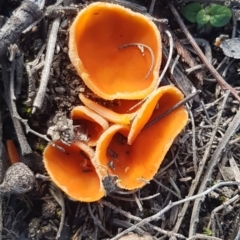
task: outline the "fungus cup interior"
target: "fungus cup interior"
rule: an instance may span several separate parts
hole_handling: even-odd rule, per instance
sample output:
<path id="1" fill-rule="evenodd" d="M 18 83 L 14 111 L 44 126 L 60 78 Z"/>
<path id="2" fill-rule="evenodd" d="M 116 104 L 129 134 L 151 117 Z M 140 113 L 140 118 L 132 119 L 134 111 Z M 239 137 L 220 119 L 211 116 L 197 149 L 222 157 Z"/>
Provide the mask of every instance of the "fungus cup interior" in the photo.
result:
<path id="1" fill-rule="evenodd" d="M 139 110 L 133 118 L 131 128 L 128 137 L 128 144 L 132 144 L 137 136 L 148 121 L 151 120 L 160 115 L 168 110 L 178 102 L 184 98 L 183 94 L 175 87 L 171 85 L 167 85 L 159 88 L 152 92 Z M 166 126 L 167 129 L 171 127 Z"/>
<path id="2" fill-rule="evenodd" d="M 88 98 L 84 96 L 85 95 L 81 93 L 80 92 L 79 97 L 83 104 L 95 112 L 102 116 L 107 120 L 112 123 L 123 124 L 130 124 L 131 120 L 136 112 L 140 106 L 137 107 L 132 110 L 129 111 L 132 107 L 136 105 L 139 101 L 135 100 L 119 100 L 112 102 L 111 107 L 105 107 Z"/>
<path id="3" fill-rule="evenodd" d="M 143 15 L 132 11 L 116 4 L 98 2 L 89 5 L 80 12 L 74 21 L 70 28 L 69 43 L 69 56 L 72 63 L 87 86 L 97 95 L 105 99 L 141 99 L 147 96 L 154 88 L 157 82 L 161 60 L 161 40 L 159 31 L 153 22 Z M 148 48 L 140 46 L 145 44 Z"/>
<path id="4" fill-rule="evenodd" d="M 144 129 L 143 127 L 131 145 L 127 144 L 127 137 L 131 128 L 126 125 L 118 125 L 120 124 L 113 125 L 103 133 L 98 142 L 96 150 L 96 160 L 100 162 L 100 166 L 104 166 L 110 174 L 116 175 L 119 179 L 117 183 L 119 187 L 129 190 L 132 190 L 143 186 L 154 177 L 166 154 L 173 142 L 176 136 L 179 134 L 186 124 L 188 119 L 188 114 L 184 107 L 181 107 L 154 124 Z M 154 110 L 149 118 L 150 121 L 164 112 L 181 100 L 183 96 L 180 92 L 176 93 L 172 91 L 166 91 L 158 101 L 158 107 Z"/>
<path id="5" fill-rule="evenodd" d="M 86 107 L 84 106 L 77 106 L 72 109 L 71 113 L 71 117 L 75 126 L 80 126 L 78 127 L 79 131 L 77 132 L 76 133 L 78 138 L 79 136 L 80 140 L 82 140 L 88 142 L 88 145 L 93 146 L 95 146 L 97 141 L 101 135 L 109 126 L 108 122 L 102 117 L 97 114 Z"/>
<path id="6" fill-rule="evenodd" d="M 74 200 L 77 200 L 87 202 L 91 202 L 96 201 L 100 199 L 104 196 L 105 192 L 104 192 L 101 180 L 93 161 L 94 151 L 84 143 L 78 141 L 78 142 L 73 143 L 69 146 L 64 144 L 60 142 L 54 142 L 59 146 L 65 149 L 65 152 L 62 151 L 50 144 L 46 148 L 43 154 L 43 158 L 45 167 L 53 182 L 71 198 Z"/>

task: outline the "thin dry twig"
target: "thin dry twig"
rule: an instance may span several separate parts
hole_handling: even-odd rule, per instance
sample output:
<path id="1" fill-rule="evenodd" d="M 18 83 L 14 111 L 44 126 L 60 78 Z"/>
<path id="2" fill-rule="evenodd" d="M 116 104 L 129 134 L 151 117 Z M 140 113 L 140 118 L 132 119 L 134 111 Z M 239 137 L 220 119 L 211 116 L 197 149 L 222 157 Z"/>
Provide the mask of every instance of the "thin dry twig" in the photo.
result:
<path id="1" fill-rule="evenodd" d="M 57 35 L 60 24 L 60 16 L 53 21 L 53 23 L 51 29 L 46 52 L 45 64 L 42 73 L 41 80 L 39 88 L 36 96 L 33 103 L 32 113 L 34 114 L 36 110 L 37 109 L 41 109 L 45 96 L 47 86 L 49 79 L 50 71 L 54 53 L 56 43 L 57 39 Z"/>
<path id="2" fill-rule="evenodd" d="M 143 211 L 143 207 L 139 199 L 140 198 L 138 198 L 136 193 L 133 193 L 133 197 L 140 211 Z"/>
<path id="3" fill-rule="evenodd" d="M 14 93 L 14 80 L 15 62 L 15 58 L 14 58 L 9 68 L 8 67 L 6 63 L 7 62 L 2 61 L 2 72 L 4 87 L 5 92 L 3 93 L 3 97 L 4 96 L 13 122 L 14 128 L 16 132 L 22 155 L 30 154 L 32 152 L 31 148 L 28 143 L 22 127 L 18 117 L 18 114 L 16 106 L 14 99 L 15 98 Z M 10 50 L 15 52 L 16 45 L 11 45 Z"/>
<path id="4" fill-rule="evenodd" d="M 212 156 L 208 165 L 206 169 L 206 171 L 202 179 L 201 183 L 199 187 L 198 193 L 202 192 L 206 187 L 208 182 L 211 178 L 212 171 L 219 160 L 221 155 L 223 151 L 226 147 L 230 139 L 239 127 L 240 110 L 239 109 L 237 113 L 234 117 L 232 121 L 226 131 L 215 151 Z M 201 199 L 197 199 L 194 203 L 192 214 L 190 227 L 189 231 L 189 235 L 190 237 L 194 235 L 195 235 L 197 223 L 198 223 L 197 218 L 198 220 L 198 214 L 200 210 L 201 203 Z M 229 92 L 230 91 L 226 92 L 229 93 Z"/>
<path id="5" fill-rule="evenodd" d="M 88 210 L 92 219 L 93 219 L 95 225 L 96 225 L 106 234 L 110 237 L 114 236 L 106 229 L 104 227 L 101 223 L 99 219 L 95 217 L 92 211 L 90 203 L 88 203 L 87 206 L 88 206 Z"/>
<path id="6" fill-rule="evenodd" d="M 3 157 L 3 147 L 0 147 L 0 182 L 4 181 L 3 180 L 4 168 L 3 160 L 4 162 Z M 2 122 L 3 120 L 2 116 L 3 102 L 2 96 L 0 96 L 0 110 L 1 108 L 0 113 L 0 143 L 2 143 L 2 134 L 3 136 L 2 128 L 3 130 L 2 126 Z M 2 208 L 3 200 L 3 196 L 0 195 L 0 236 L 2 236 L 3 224 L 3 213 Z"/>
<path id="7" fill-rule="evenodd" d="M 229 160 L 230 165 L 234 174 L 234 177 L 236 181 L 240 181 L 240 171 L 236 162 L 234 158 L 231 156 Z M 240 191 L 240 186 L 238 187 L 239 189 Z"/>
<path id="8" fill-rule="evenodd" d="M 180 101 L 172 107 L 165 112 L 163 113 L 159 116 L 155 118 L 145 125 L 144 128 L 150 127 L 150 126 L 159 121 L 171 113 L 175 110 L 179 108 L 184 105 L 184 104 L 188 102 L 201 92 L 202 91 L 198 90 L 197 91 L 187 96 L 187 97 Z"/>
<path id="9" fill-rule="evenodd" d="M 154 221 L 158 220 L 161 216 L 172 208 L 178 205 L 188 201 L 192 201 L 198 198 L 201 198 L 205 196 L 212 191 L 223 186 L 240 185 L 240 182 L 230 181 L 228 182 L 220 182 L 216 184 L 210 188 L 200 193 L 195 195 L 175 202 L 171 202 L 164 208 L 157 213 L 151 216 L 144 219 L 138 223 L 131 227 L 115 236 L 116 237 L 111 238 L 111 240 L 116 240 L 130 232 L 139 227 L 152 221 Z"/>
<path id="10" fill-rule="evenodd" d="M 197 163 L 198 158 L 197 160 L 196 145 L 196 137 L 195 122 L 192 112 L 189 106 L 187 105 L 188 112 L 191 120 L 192 128 L 192 150 L 193 162 L 195 174 L 197 173 L 198 166 Z"/>
<path id="11" fill-rule="evenodd" d="M 51 184 L 49 188 L 49 191 L 58 204 L 60 205 L 61 209 L 61 217 L 59 226 L 58 231 L 56 237 L 56 239 L 59 239 L 61 235 L 64 224 L 66 212 L 65 207 L 64 196 L 62 192 L 52 184 Z"/>
<path id="12" fill-rule="evenodd" d="M 166 30 L 165 32 L 168 36 L 169 44 L 169 52 L 168 54 L 167 61 L 163 70 L 161 73 L 161 75 L 159 77 L 157 84 L 155 88 L 156 89 L 158 88 L 162 80 L 165 75 L 166 72 L 169 67 L 172 60 L 173 51 L 173 47 L 174 45 L 173 43 L 173 39 L 172 35 L 170 31 Z"/>
<path id="13" fill-rule="evenodd" d="M 167 187 L 156 179 L 154 178 L 153 177 L 153 181 L 157 183 L 157 185 L 158 185 L 167 191 L 174 195 L 179 199 L 182 199 L 181 195 L 178 193 L 176 193 L 172 190 Z"/>
<path id="14" fill-rule="evenodd" d="M 156 0 L 151 0 L 151 2 L 148 12 L 151 16 L 153 15 L 153 11 L 155 6 Z"/>
<path id="15" fill-rule="evenodd" d="M 209 141 L 209 144 L 206 149 L 203 156 L 201 161 L 199 164 L 198 170 L 195 178 L 193 181 L 189 191 L 188 196 L 192 196 L 194 193 L 196 189 L 202 175 L 202 173 L 205 167 L 209 154 L 211 150 L 213 141 L 214 141 L 215 137 L 222 114 L 223 110 L 223 106 L 225 106 L 227 99 L 227 98 L 229 94 L 226 93 L 225 96 L 224 100 L 223 100 L 221 108 L 222 110 L 218 113 L 218 117 L 215 123 L 215 127 L 211 135 L 211 137 Z M 174 227 L 174 232 L 178 232 L 179 229 L 181 225 L 183 219 L 187 210 L 189 203 L 190 202 L 186 202 L 183 207 L 179 215 L 178 221 L 176 223 Z"/>
<path id="16" fill-rule="evenodd" d="M 102 200 L 103 205 L 104 205 L 121 214 L 127 218 L 138 222 L 142 221 L 142 218 L 138 217 L 135 216 L 130 213 L 123 210 L 118 207 L 115 206 L 109 202 Z M 149 223 L 148 222 L 148 226 L 153 229 L 167 236 L 174 236 L 179 238 L 180 239 L 185 239 L 185 237 L 183 235 L 175 233 L 168 231 L 165 230 L 155 226 Z"/>
<path id="17" fill-rule="evenodd" d="M 175 8 L 173 4 L 169 3 L 169 6 L 178 23 L 182 30 L 184 32 L 190 43 L 198 55 L 199 57 L 206 66 L 211 73 L 218 82 L 223 89 L 225 89 L 229 90 L 234 97 L 240 102 L 240 98 L 238 95 L 238 94 L 235 89 L 230 86 L 221 76 L 207 59 L 197 44 L 192 36 L 189 32 L 178 13 Z"/>
<path id="18" fill-rule="evenodd" d="M 215 237 L 209 236 L 202 234 L 197 234 L 194 236 L 186 239 L 189 240 L 194 240 L 198 239 L 203 240 L 223 240 L 223 239 Z"/>
<path id="19" fill-rule="evenodd" d="M 236 195 L 232 198 L 226 201 L 222 204 L 214 209 L 211 213 L 211 217 L 209 223 L 208 222 L 208 227 L 209 229 L 212 223 L 212 235 L 215 236 L 216 236 L 216 226 L 214 218 L 215 218 L 215 214 L 219 211 L 224 209 L 229 205 L 231 204 L 239 198 L 239 195 L 238 194 Z"/>
<path id="20" fill-rule="evenodd" d="M 8 47 L 12 44 L 14 44 L 18 40 L 21 35 L 23 30 L 25 29 L 34 21 L 41 18 L 42 14 L 38 4 L 34 3 L 34 1 L 24 0 L 22 3 L 8 20 L 5 24 L 0 30 L 0 58 L 2 58 L 7 52 Z"/>
<path id="21" fill-rule="evenodd" d="M 160 31 L 162 35 L 163 42 L 164 42 L 168 43 L 168 39 L 166 39 L 167 34 L 165 34 L 166 29 L 167 30 L 172 33 L 171 34 L 173 38 L 176 50 L 177 50 L 177 52 L 182 58 L 190 67 L 194 67 L 198 65 L 196 61 L 191 55 L 190 53 L 179 40 L 176 36 L 166 24 L 160 24 L 159 27 Z M 195 75 L 197 78 L 201 83 L 202 84 L 203 79 L 203 75 L 202 71 L 197 71 L 196 70 Z M 163 49 L 165 48 L 163 45 Z"/>

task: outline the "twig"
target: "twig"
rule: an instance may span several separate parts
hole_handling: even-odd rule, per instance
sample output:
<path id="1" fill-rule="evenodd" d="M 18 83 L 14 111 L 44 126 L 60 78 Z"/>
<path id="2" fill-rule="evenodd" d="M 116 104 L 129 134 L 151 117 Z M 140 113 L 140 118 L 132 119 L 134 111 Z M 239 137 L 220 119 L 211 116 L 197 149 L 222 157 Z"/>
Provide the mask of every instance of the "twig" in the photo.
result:
<path id="1" fill-rule="evenodd" d="M 116 196 L 112 194 L 109 194 L 110 197 L 120 200 L 126 201 L 130 201 L 134 202 L 135 200 L 131 198 L 128 198 Z M 158 196 L 160 193 L 157 193 L 155 194 L 147 197 L 139 198 L 140 202 L 141 201 L 149 200 Z M 117 193 L 119 192 L 114 192 Z"/>
<path id="2" fill-rule="evenodd" d="M 239 11 L 236 9 L 232 9 L 233 15 L 232 13 L 233 17 L 232 15 L 233 22 L 232 20 L 233 24 L 232 29 L 232 34 L 231 38 L 235 38 L 237 30 L 237 23 L 239 19 L 237 18 L 240 18 L 235 15 L 237 15 Z"/>
<path id="3" fill-rule="evenodd" d="M 206 172 L 202 179 L 201 183 L 199 187 L 199 193 L 205 189 L 209 180 L 210 180 L 212 172 L 220 157 L 224 149 L 228 143 L 230 139 L 236 131 L 238 129 L 240 122 L 239 123 L 240 114 L 240 110 L 238 110 L 237 114 L 236 114 L 225 133 L 223 137 L 212 156 L 210 161 L 206 169 Z M 194 235 L 196 230 L 197 221 L 196 220 L 196 216 L 192 215 L 191 220 L 190 228 L 189 231 L 189 235 L 190 237 Z M 195 201 L 192 212 L 195 213 L 199 212 L 199 211 L 201 204 L 201 199 L 200 201 L 199 199 Z"/>
<path id="4" fill-rule="evenodd" d="M 151 0 L 151 3 L 149 8 L 148 13 L 152 16 L 154 8 L 156 1 L 157 0 Z"/>
<path id="5" fill-rule="evenodd" d="M 7 106 L 8 106 L 9 112 L 11 116 L 13 123 L 17 136 L 21 151 L 22 155 L 30 154 L 32 152 L 31 148 L 28 143 L 25 135 L 20 122 L 18 118 L 17 119 L 18 114 L 17 112 L 16 105 L 13 99 L 14 99 L 13 93 L 14 93 L 13 85 L 14 79 L 15 61 L 14 59 L 10 66 L 9 77 L 8 74 L 6 62 L 2 61 L 2 72 L 4 87 L 5 89 L 4 94 Z M 11 46 L 10 50 L 10 52 L 12 48 Z"/>
<path id="6" fill-rule="evenodd" d="M 207 59 L 199 47 L 196 43 L 192 36 L 189 32 L 178 13 L 173 5 L 174 4 L 169 3 L 170 8 L 178 23 L 188 39 L 190 43 L 198 55 L 199 57 L 206 66 L 211 73 L 221 86 L 223 88 L 229 90 L 234 97 L 240 102 L 240 98 L 238 95 L 238 94 L 235 89 L 232 88 L 221 76 L 211 64 Z"/>
<path id="7" fill-rule="evenodd" d="M 175 196 L 179 199 L 182 199 L 181 195 L 180 195 L 177 193 L 176 193 L 172 190 L 167 187 L 158 181 L 157 179 L 153 178 L 153 181 L 157 183 L 157 185 L 159 185 L 161 187 Z"/>
<path id="8" fill-rule="evenodd" d="M 128 212 L 125 211 L 120 208 L 115 206 L 109 202 L 102 200 L 101 202 L 106 206 L 110 208 L 116 212 L 121 214 L 127 218 L 138 222 L 142 221 L 142 218 L 138 217 L 137 217 L 133 215 Z M 148 226 L 153 229 L 167 236 L 173 236 L 177 237 L 181 239 L 185 239 L 185 237 L 183 235 L 171 232 L 165 230 L 155 226 L 149 223 L 148 222 Z"/>
<path id="9" fill-rule="evenodd" d="M 193 181 L 189 191 L 188 196 L 192 196 L 194 193 L 202 175 L 202 173 L 205 167 L 207 159 L 208 159 L 209 153 L 211 149 L 218 127 L 221 117 L 223 109 L 223 106 L 225 106 L 227 99 L 227 98 L 229 94 L 226 93 L 221 108 L 222 110 L 219 112 L 218 117 L 215 123 L 215 127 L 211 135 L 211 137 L 209 141 L 209 145 L 207 147 L 205 151 L 202 159 L 199 165 L 197 173 L 195 178 Z M 180 212 L 178 220 L 175 225 L 173 231 L 177 233 L 187 210 L 188 206 L 189 203 L 187 201 L 182 208 L 181 212 Z"/>
<path id="10" fill-rule="evenodd" d="M 212 64 L 212 52 L 211 47 L 208 41 L 204 39 L 200 38 L 194 38 L 194 39 L 198 45 L 204 48 L 205 57 L 206 57 L 210 64 L 211 62 Z"/>
<path id="11" fill-rule="evenodd" d="M 207 236 L 203 234 L 197 234 L 194 236 L 186 239 L 189 240 L 194 240 L 198 239 L 203 240 L 223 240 L 223 239 L 215 237 L 209 236 Z"/>
<path id="12" fill-rule="evenodd" d="M 212 235 L 215 236 L 216 234 L 216 230 L 214 218 L 216 213 L 221 210 L 222 210 L 227 207 L 227 206 L 231 204 L 239 198 L 239 195 L 238 194 L 236 195 L 232 198 L 225 202 L 221 205 L 217 207 L 211 212 L 211 216 L 210 220 L 208 224 L 208 228 L 210 228 L 211 223 L 212 225 Z"/>
<path id="13" fill-rule="evenodd" d="M 202 69 L 204 66 L 204 64 L 200 64 L 202 65 L 197 65 L 193 67 L 191 67 L 185 70 L 186 73 L 189 74 L 193 72 L 194 71 Z"/>
<path id="14" fill-rule="evenodd" d="M 181 194 L 181 192 L 174 180 L 175 180 L 177 179 L 172 179 L 174 178 L 170 175 L 168 179 L 169 181 L 169 182 L 175 190 L 177 193 L 179 197 L 179 199 L 182 199 Z"/>
<path id="15" fill-rule="evenodd" d="M 166 30 L 165 32 L 168 36 L 169 44 L 169 53 L 168 55 L 166 64 L 159 78 L 156 86 L 155 88 L 156 90 L 159 86 L 163 77 L 164 77 L 166 72 L 169 67 L 172 60 L 173 48 L 173 38 L 170 32 L 171 31 Z"/>
<path id="16" fill-rule="evenodd" d="M 3 127 L 2 129 L 3 123 L 2 113 L 3 105 L 3 100 L 1 94 L 0 97 L 0 128 L 0 143 L 2 143 L 3 131 L 2 133 Z M 1 145 L 0 150 L 0 182 L 4 181 L 3 180 L 4 168 L 3 160 L 4 162 L 3 155 L 3 148 Z M 4 197 L 0 196 L 0 236 L 2 236 L 3 224 L 3 213 L 2 209 L 3 205 L 3 198 Z"/>
<path id="17" fill-rule="evenodd" d="M 183 203 L 188 201 L 192 201 L 198 198 L 201 198 L 205 196 L 212 191 L 223 186 L 238 185 L 240 185 L 240 182 L 228 181 L 230 182 L 220 182 L 208 189 L 200 193 L 190 197 L 185 198 L 185 199 L 174 202 L 171 202 L 164 208 L 157 213 L 151 216 L 144 219 L 138 223 L 124 231 L 115 236 L 116 237 L 111 238 L 111 240 L 116 240 L 128 233 L 139 227 L 152 221 L 157 221 L 161 216 L 172 208 Z"/>
<path id="18" fill-rule="evenodd" d="M 36 57 L 34 60 L 34 61 L 26 63 L 25 66 L 28 77 L 28 87 L 27 94 L 28 98 L 25 102 L 26 105 L 32 104 L 32 99 L 36 92 L 36 88 L 35 84 L 36 80 L 34 75 L 35 69 L 42 55 L 44 50 L 45 50 L 46 44 L 43 44 Z"/>
<path id="19" fill-rule="evenodd" d="M 136 193 L 133 193 L 133 197 L 140 211 L 143 211 L 143 208 L 141 203 L 139 199 L 140 198 L 138 198 Z"/>
<path id="20" fill-rule="evenodd" d="M 174 70 L 180 58 L 180 56 L 181 55 L 177 54 L 176 58 L 175 58 L 171 67 L 171 68 L 170 72 L 172 76 L 174 72 Z"/>
<path id="21" fill-rule="evenodd" d="M 145 128 L 149 127 L 162 119 L 171 113 L 175 110 L 179 108 L 192 99 L 202 91 L 198 90 L 197 91 L 187 96 L 187 97 L 180 101 L 172 107 L 165 112 L 163 113 L 159 116 L 155 118 L 145 125 L 144 128 Z"/>
<path id="22" fill-rule="evenodd" d="M 22 33 L 22 31 L 28 27 L 31 23 L 40 18 L 41 18 L 42 14 L 42 13 L 38 5 L 31 1 L 25 0 L 24 0 L 20 6 L 13 14 L 8 20 L 5 24 L 0 30 L 0 58 L 2 58 L 6 53 L 9 46 L 17 41 Z"/>
<path id="23" fill-rule="evenodd" d="M 93 219 L 95 225 L 96 225 L 106 234 L 110 237 L 114 236 L 106 229 L 105 229 L 99 220 L 99 219 L 96 218 L 93 213 L 91 207 L 90 203 L 88 203 L 87 206 L 88 206 L 88 210 L 92 219 Z"/>
<path id="24" fill-rule="evenodd" d="M 193 162 L 195 174 L 197 173 L 198 166 L 197 163 L 196 145 L 196 137 L 195 122 L 192 112 L 189 106 L 187 105 L 188 112 L 191 120 L 192 128 L 192 150 Z"/>
<path id="25" fill-rule="evenodd" d="M 53 21 L 48 42 L 46 53 L 45 64 L 42 73 L 40 85 L 36 96 L 33 103 L 32 113 L 34 114 L 36 110 L 37 109 L 41 109 L 45 96 L 47 86 L 49 79 L 50 71 L 54 53 L 57 37 L 57 35 L 60 23 L 60 16 Z"/>
<path id="26" fill-rule="evenodd" d="M 61 217 L 59 226 L 58 231 L 56 237 L 56 239 L 59 239 L 61 235 L 62 230 L 64 225 L 65 217 L 65 213 L 66 213 L 65 209 L 64 196 L 62 192 L 52 184 L 49 187 L 49 191 L 57 203 L 60 205 L 61 209 Z"/>
<path id="27" fill-rule="evenodd" d="M 234 174 L 234 177 L 236 181 L 240 181 L 240 171 L 236 162 L 234 158 L 231 156 L 229 160 L 230 165 Z M 240 191 L 240 187 L 239 185 L 239 189 Z"/>
<path id="28" fill-rule="evenodd" d="M 15 59 L 16 63 L 15 72 L 16 75 L 14 92 L 17 97 L 20 95 L 22 89 L 22 85 L 23 71 L 24 63 L 23 54 L 18 50 L 17 50 Z"/>
<path id="29" fill-rule="evenodd" d="M 115 218 L 111 219 L 111 221 L 112 225 L 118 228 L 121 228 L 126 229 L 134 225 L 135 224 L 128 222 L 130 221 L 126 221 Z M 138 228 L 134 230 L 136 231 L 135 232 L 140 235 L 143 235 L 147 233 L 143 230 L 139 228 Z"/>
<path id="30" fill-rule="evenodd" d="M 237 234 L 234 240 L 239 240 L 240 238 L 240 226 Z"/>

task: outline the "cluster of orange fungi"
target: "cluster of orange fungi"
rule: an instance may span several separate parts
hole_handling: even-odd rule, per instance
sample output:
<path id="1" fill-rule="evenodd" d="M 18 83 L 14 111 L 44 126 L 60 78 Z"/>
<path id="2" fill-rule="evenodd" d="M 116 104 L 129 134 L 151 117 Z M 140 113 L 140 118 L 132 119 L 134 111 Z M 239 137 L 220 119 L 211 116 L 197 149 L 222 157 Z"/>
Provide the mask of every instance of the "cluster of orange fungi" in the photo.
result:
<path id="1" fill-rule="evenodd" d="M 76 125 L 81 126 L 88 137 L 84 140 L 77 140 L 68 146 L 59 141 L 55 143 L 64 148 L 64 152 L 50 144 L 45 148 L 44 159 L 45 166 L 53 182 L 72 199 L 87 202 L 97 201 L 107 194 L 103 179 L 114 179 L 116 186 L 122 189 L 131 190 L 142 187 L 153 178 L 175 138 L 181 131 L 187 123 L 188 115 L 185 107 L 181 107 L 154 124 L 148 124 L 155 118 L 168 110 L 185 97 L 176 87 L 170 85 L 158 88 L 156 87 L 158 79 L 162 53 L 160 33 L 154 23 L 146 17 L 121 6 L 114 4 L 98 2 L 91 4 L 80 12 L 70 27 L 69 56 L 72 63 L 88 88 L 100 98 L 104 99 L 105 105 L 100 104 L 81 93 L 79 96 L 84 106 L 74 107 L 71 113 L 71 117 Z"/>

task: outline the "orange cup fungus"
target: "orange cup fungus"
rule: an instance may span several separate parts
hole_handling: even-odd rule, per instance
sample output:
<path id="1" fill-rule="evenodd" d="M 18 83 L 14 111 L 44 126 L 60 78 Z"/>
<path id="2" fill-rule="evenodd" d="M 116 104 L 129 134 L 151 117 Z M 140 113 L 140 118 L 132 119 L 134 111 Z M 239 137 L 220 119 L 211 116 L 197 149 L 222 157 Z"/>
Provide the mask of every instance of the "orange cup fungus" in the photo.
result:
<path id="1" fill-rule="evenodd" d="M 121 188 L 131 190 L 142 187 L 143 186 L 154 177 L 166 154 L 173 142 L 175 138 L 185 126 L 188 120 L 188 114 L 184 107 L 179 108 L 159 121 L 147 127 L 144 127 L 145 123 L 150 122 L 180 101 L 183 97 L 182 93 L 176 88 L 172 86 L 167 86 L 159 89 L 152 93 L 152 94 L 139 111 L 131 126 L 116 124 L 107 129 L 101 136 L 97 145 L 95 159 L 99 162 L 99 166 L 106 170 L 105 173 L 105 177 L 109 174 L 118 176 L 117 186 Z M 130 138 L 131 145 L 127 143 L 127 138 Z"/>
<path id="2" fill-rule="evenodd" d="M 136 13 L 126 8 L 116 4 L 97 2 L 90 4 L 79 13 L 70 28 L 69 41 L 69 56 L 73 65 L 85 83 L 95 94 L 104 99 L 112 100 L 115 99 L 141 99 L 145 97 L 156 88 L 161 60 L 161 41 L 160 34 L 155 24 L 145 16 L 139 13 Z"/>
<path id="3" fill-rule="evenodd" d="M 12 164 L 16 163 L 20 161 L 20 157 L 14 142 L 13 140 L 7 140 L 6 142 L 7 152 L 8 150 L 9 159 Z"/>
<path id="4" fill-rule="evenodd" d="M 103 184 L 103 180 L 110 175 L 119 178 L 115 182 L 118 187 L 128 190 L 132 190 L 142 187 L 153 178 L 175 138 L 185 126 L 188 120 L 188 115 L 184 106 L 178 108 L 160 120 L 155 122 L 157 118 L 183 99 L 183 95 L 175 86 L 167 86 L 156 89 L 161 59 L 161 40 L 159 32 L 155 24 L 146 17 L 121 6 L 114 4 L 97 2 L 89 5 L 78 14 L 70 29 L 69 44 L 69 56 L 72 63 L 87 86 L 99 97 L 109 101 L 102 105 L 88 98 L 82 94 L 79 94 L 80 99 L 85 106 L 74 107 L 71 113 L 74 125 L 79 126 L 79 132 L 75 132 L 77 140 L 68 146 L 59 141 L 54 143 L 64 148 L 65 152 L 49 143 L 43 154 L 45 167 L 54 183 L 73 199 L 86 202 L 97 201 L 105 195 L 106 191 Z M 86 142 L 81 137 L 81 131 L 89 137 Z M 145 97 L 145 101 L 135 108 L 131 108 Z M 91 146 L 96 146 L 95 151 Z"/>
<path id="5" fill-rule="evenodd" d="M 94 152 L 92 148 L 88 146 L 83 142 L 77 141 L 68 146 L 60 142 L 55 142 L 58 146 L 62 147 L 66 150 L 63 151 L 49 143 L 43 154 L 43 158 L 45 167 L 53 182 L 71 198 L 71 199 L 81 201 L 87 202 L 91 202 L 96 201 L 100 199 L 105 195 L 105 191 L 102 184 L 101 177 L 97 169 L 97 166 L 94 161 Z"/>
<path id="6" fill-rule="evenodd" d="M 118 102 L 114 104 L 112 104 L 111 109 L 108 108 L 103 106 L 88 98 L 81 93 L 80 92 L 79 97 L 83 104 L 97 113 L 102 116 L 107 120 L 110 122 L 118 124 L 130 124 L 130 123 L 136 112 L 138 108 L 134 108 L 134 111 L 129 111 L 134 105 L 138 103 L 138 101 L 134 100 L 118 100 Z"/>
<path id="7" fill-rule="evenodd" d="M 97 114 L 88 108 L 84 106 L 77 106 L 72 109 L 71 113 L 71 117 L 74 121 L 74 125 L 79 125 L 79 132 L 76 133 L 79 134 L 79 138 L 88 143 L 89 146 L 95 146 L 97 141 L 101 135 L 109 126 L 108 122 L 102 117 Z"/>

